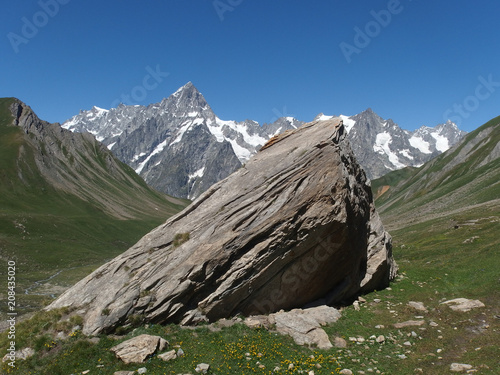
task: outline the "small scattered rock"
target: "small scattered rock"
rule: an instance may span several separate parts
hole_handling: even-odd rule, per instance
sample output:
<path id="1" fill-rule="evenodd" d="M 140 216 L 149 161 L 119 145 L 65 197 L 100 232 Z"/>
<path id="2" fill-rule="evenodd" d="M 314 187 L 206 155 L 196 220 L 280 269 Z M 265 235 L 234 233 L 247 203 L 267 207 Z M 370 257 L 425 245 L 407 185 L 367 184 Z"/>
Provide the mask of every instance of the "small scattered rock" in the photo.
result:
<path id="1" fill-rule="evenodd" d="M 385 342 L 385 337 L 383 335 L 379 335 L 376 339 L 376 342 L 381 343 Z"/>
<path id="2" fill-rule="evenodd" d="M 452 363 L 450 366 L 450 371 L 457 372 L 461 372 L 470 370 L 474 367 L 473 366 L 468 364 Z"/>
<path id="3" fill-rule="evenodd" d="M 354 309 L 357 311 L 361 310 L 360 309 L 359 303 L 358 301 L 354 301 L 353 304 Z"/>
<path id="4" fill-rule="evenodd" d="M 201 363 L 197 365 L 195 370 L 197 373 L 201 373 L 206 374 L 210 368 L 210 365 L 205 363 Z"/>
<path id="5" fill-rule="evenodd" d="M 134 375 L 135 373 L 135 371 L 117 371 L 112 374 L 114 375 Z"/>
<path id="6" fill-rule="evenodd" d="M 269 322 L 267 316 L 261 315 L 257 316 L 252 316 L 248 317 L 244 320 L 244 324 L 248 326 L 250 328 L 255 329 L 269 326 Z"/>
<path id="7" fill-rule="evenodd" d="M 143 367 L 141 369 L 140 367 L 137 371 L 137 374 L 142 375 L 142 374 L 146 374 L 147 372 L 147 368 Z"/>
<path id="8" fill-rule="evenodd" d="M 445 304 L 449 306 L 452 310 L 456 311 L 465 312 L 472 310 L 470 309 L 485 307 L 484 303 L 478 300 L 471 300 L 464 298 L 458 298 L 450 300 L 441 303 L 441 304 Z"/>
<path id="9" fill-rule="evenodd" d="M 347 347 L 347 343 L 346 340 L 340 337 L 335 337 L 334 342 L 334 346 L 338 348 L 345 348 Z"/>
<path id="10" fill-rule="evenodd" d="M 25 360 L 29 358 L 35 354 L 35 350 L 31 348 L 27 347 L 19 351 L 15 351 L 15 359 L 18 360 Z M 2 362 L 12 361 L 11 360 L 13 359 L 8 355 L 10 354 L 7 354 L 3 357 Z"/>
<path id="11" fill-rule="evenodd" d="M 394 324 L 394 327 L 398 329 L 411 326 L 420 326 L 425 324 L 425 321 L 421 320 L 415 321 L 417 320 L 412 320 L 404 322 Z"/>
<path id="12" fill-rule="evenodd" d="M 227 319 L 223 318 L 218 321 L 217 322 L 218 327 L 222 328 L 226 328 L 231 327 L 237 323 L 234 319 Z"/>
<path id="13" fill-rule="evenodd" d="M 184 356 L 185 353 L 182 348 L 179 348 L 177 351 L 176 355 L 178 356 L 176 357 L 180 357 Z"/>
<path id="14" fill-rule="evenodd" d="M 463 241 L 463 244 L 472 243 L 476 240 L 480 238 L 479 236 L 474 236 L 472 237 L 467 239 Z"/>
<path id="15" fill-rule="evenodd" d="M 427 312 L 427 310 L 423 303 L 421 302 L 419 302 L 411 301 L 407 303 L 407 305 L 419 311 Z"/>
<path id="16" fill-rule="evenodd" d="M 349 369 L 342 369 L 339 373 L 339 374 L 346 375 L 353 375 L 353 372 Z"/>
<path id="17" fill-rule="evenodd" d="M 100 338 L 98 337 L 90 337 L 92 338 L 88 338 L 87 341 L 91 343 L 96 345 L 100 342 Z"/>
<path id="18" fill-rule="evenodd" d="M 171 350 L 171 351 L 166 352 L 162 354 L 158 355 L 158 358 L 162 359 L 164 361 L 169 361 L 177 358 L 177 355 L 175 350 Z"/>

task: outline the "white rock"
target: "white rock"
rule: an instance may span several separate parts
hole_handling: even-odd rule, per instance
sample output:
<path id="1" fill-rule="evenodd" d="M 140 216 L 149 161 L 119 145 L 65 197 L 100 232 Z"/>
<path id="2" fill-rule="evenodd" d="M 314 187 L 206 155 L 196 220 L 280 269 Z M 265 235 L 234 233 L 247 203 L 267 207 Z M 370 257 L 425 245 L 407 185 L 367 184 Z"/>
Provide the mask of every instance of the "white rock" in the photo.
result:
<path id="1" fill-rule="evenodd" d="M 450 371 L 457 372 L 461 372 L 465 371 L 470 370 L 474 367 L 473 366 L 468 364 L 452 363 L 450 366 Z"/>
<path id="2" fill-rule="evenodd" d="M 195 370 L 198 373 L 202 372 L 200 373 L 206 374 L 210 368 L 210 365 L 205 363 L 201 363 L 199 364 L 198 364 Z"/>
<path id="3" fill-rule="evenodd" d="M 177 358 L 176 349 L 169 351 L 165 353 L 158 355 L 158 358 L 162 359 L 164 361 L 169 361 Z"/>
<path id="4" fill-rule="evenodd" d="M 464 298 L 458 298 L 450 300 L 441 303 L 441 304 L 445 304 L 449 306 L 452 310 L 456 311 L 465 312 L 472 310 L 470 309 L 485 307 L 484 303 L 478 300 L 471 300 Z"/>
<path id="5" fill-rule="evenodd" d="M 381 335 L 377 337 L 376 340 L 378 343 L 382 343 L 385 342 L 385 337 L 382 335 Z"/>
<path id="6" fill-rule="evenodd" d="M 427 312 L 427 310 L 423 303 L 421 302 L 420 302 L 411 301 L 407 303 L 407 305 L 419 311 L 423 311 Z"/>

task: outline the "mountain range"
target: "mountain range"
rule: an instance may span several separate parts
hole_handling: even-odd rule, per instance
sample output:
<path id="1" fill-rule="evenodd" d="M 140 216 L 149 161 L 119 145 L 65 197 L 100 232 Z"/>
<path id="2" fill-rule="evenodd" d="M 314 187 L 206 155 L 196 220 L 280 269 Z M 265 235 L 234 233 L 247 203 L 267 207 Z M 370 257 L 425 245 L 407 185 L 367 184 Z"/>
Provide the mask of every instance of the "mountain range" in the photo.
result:
<path id="1" fill-rule="evenodd" d="M 215 183 L 228 176 L 248 161 L 251 156 L 271 138 L 279 133 L 299 127 L 305 123 L 292 117 L 282 117 L 271 123 L 260 124 L 252 120 L 238 121 L 225 121 L 217 117 L 201 93 L 189 82 L 161 102 L 145 106 L 136 105 L 132 106 L 123 105 L 107 110 L 95 107 L 88 111 L 83 111 L 63 123 L 62 127 L 77 132 L 89 132 L 102 142 L 121 160 L 130 166 L 151 186 L 170 195 L 192 199 L 197 197 Z M 454 145 L 465 134 L 452 121 L 432 128 L 424 126 L 414 132 L 403 130 L 391 120 L 384 120 L 370 109 L 354 116 L 340 116 L 343 120 L 356 157 L 365 170 L 369 178 L 377 178 L 388 172 L 408 166 L 419 166 Z M 320 114 L 315 118 L 324 120 L 333 117 Z"/>

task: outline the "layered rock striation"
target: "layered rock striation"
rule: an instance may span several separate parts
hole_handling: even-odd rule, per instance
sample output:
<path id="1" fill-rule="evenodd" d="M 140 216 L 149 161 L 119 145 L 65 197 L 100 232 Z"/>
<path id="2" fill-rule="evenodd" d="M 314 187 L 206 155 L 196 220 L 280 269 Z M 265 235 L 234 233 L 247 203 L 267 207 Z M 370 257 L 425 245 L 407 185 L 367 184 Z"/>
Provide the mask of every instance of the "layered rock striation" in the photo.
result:
<path id="1" fill-rule="evenodd" d="M 108 332 L 137 320 L 156 323 L 175 322 L 190 324 L 205 320 L 212 321 L 237 314 L 255 315 L 313 305 L 342 303 L 363 292 L 384 288 L 395 275 L 397 267 L 392 257 L 390 236 L 384 229 L 373 203 L 371 190 L 364 172 L 356 162 L 347 140 L 342 122 L 338 117 L 325 121 L 315 121 L 271 139 L 250 161 L 229 177 L 213 186 L 183 211 L 152 231 L 126 252 L 102 266 L 59 297 L 47 309 L 69 306 L 84 310 L 84 334 Z"/>

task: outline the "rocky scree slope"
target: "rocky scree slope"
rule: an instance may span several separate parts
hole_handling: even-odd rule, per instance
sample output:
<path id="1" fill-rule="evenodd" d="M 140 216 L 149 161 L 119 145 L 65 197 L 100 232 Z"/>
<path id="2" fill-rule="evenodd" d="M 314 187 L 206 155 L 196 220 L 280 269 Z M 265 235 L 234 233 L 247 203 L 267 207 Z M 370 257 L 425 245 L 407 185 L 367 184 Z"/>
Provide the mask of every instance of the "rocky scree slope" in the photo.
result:
<path id="1" fill-rule="evenodd" d="M 82 111 L 64 123 L 63 127 L 78 132 L 90 132 L 111 149 L 121 160 L 129 165 L 144 178 L 147 183 L 159 190 L 172 195 L 192 199 L 197 197 L 211 186 L 236 170 L 273 136 L 284 131 L 296 128 L 305 123 L 292 117 L 282 117 L 271 123 L 260 124 L 251 120 L 241 122 L 220 120 L 215 114 L 201 93 L 190 82 L 159 103 L 146 106 L 127 106 L 122 104 L 109 110 L 94 107 L 89 111 Z M 408 166 L 419 166 L 447 149 L 465 134 L 450 122 L 431 128 L 424 126 L 414 132 L 403 130 L 391 120 L 385 120 L 369 109 L 355 116 L 342 116 L 352 146 L 356 157 L 365 170 L 369 178 L 377 178 L 390 171 Z M 334 117 L 321 114 L 314 120 L 324 120 Z"/>
<path id="2" fill-rule="evenodd" d="M 240 314 L 260 314 L 312 304 L 334 304 L 348 300 L 363 292 L 384 288 L 395 275 L 397 267 L 392 257 L 391 238 L 385 231 L 373 204 L 371 190 L 364 172 L 356 162 L 345 136 L 345 129 L 339 118 L 326 121 L 316 121 L 273 138 L 242 168 L 204 193 L 187 208 L 142 238 L 138 243 L 79 282 L 50 305 L 48 309 L 70 306 L 84 313 L 83 332 L 89 335 L 112 331 L 118 327 L 130 325 L 135 321 L 163 323 L 168 322 L 195 323 L 206 320 L 211 321 Z"/>

